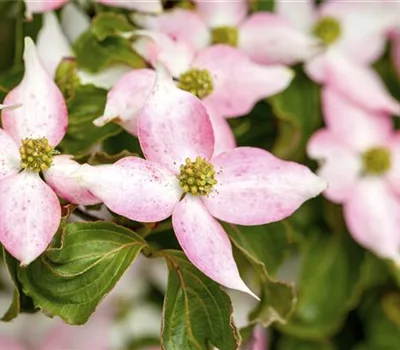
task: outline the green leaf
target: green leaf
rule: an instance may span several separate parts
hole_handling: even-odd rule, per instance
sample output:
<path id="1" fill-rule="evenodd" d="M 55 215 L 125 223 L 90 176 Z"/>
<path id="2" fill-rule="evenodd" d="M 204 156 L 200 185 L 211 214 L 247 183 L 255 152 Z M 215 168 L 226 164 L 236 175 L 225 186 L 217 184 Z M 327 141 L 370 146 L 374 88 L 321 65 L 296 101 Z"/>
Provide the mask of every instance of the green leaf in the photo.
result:
<path id="1" fill-rule="evenodd" d="M 78 87 L 75 92 L 75 96 L 68 102 L 69 121 L 68 126 L 67 133 L 59 146 L 63 153 L 75 155 L 77 157 L 81 157 L 87 154 L 94 145 L 109 137 L 117 134 L 121 131 L 120 127 L 113 123 L 100 127 L 93 126 L 93 120 L 102 115 L 105 106 L 107 93 L 104 89 L 98 88 L 92 85 L 84 85 Z"/>
<path id="2" fill-rule="evenodd" d="M 304 157 L 306 144 L 311 134 L 322 125 L 322 121 L 320 107 L 320 87 L 314 83 L 298 68 L 295 76 L 290 86 L 282 92 L 268 99 L 279 121 L 279 131 L 277 140 L 273 151 L 277 156 L 287 159 L 303 159 Z"/>
<path id="3" fill-rule="evenodd" d="M 257 307 L 250 315 L 250 320 L 254 323 L 261 323 L 265 328 L 273 322 L 286 323 L 293 311 L 296 301 L 293 285 L 272 278 L 267 271 L 266 264 L 276 270 L 286 253 L 287 245 L 287 239 L 286 232 L 288 228 L 287 224 L 281 223 L 266 225 L 255 228 L 242 227 L 224 223 L 223 226 L 230 236 L 233 243 L 253 266 L 260 281 L 261 289 L 261 301 Z M 283 238 L 278 237 L 279 231 Z M 274 242 L 279 245 L 274 247 Z M 249 237 L 246 236 L 249 232 Z M 261 239 L 261 241 L 256 240 Z"/>
<path id="4" fill-rule="evenodd" d="M 399 348 L 400 340 L 400 324 L 395 322 L 391 317 L 386 314 L 385 307 L 385 303 L 387 303 L 387 298 L 396 293 L 398 299 L 399 291 L 394 292 L 390 292 L 378 298 L 369 296 L 364 302 L 362 306 L 359 310 L 362 319 L 364 323 L 364 332 L 366 339 L 364 344 L 365 350 L 396 350 Z M 395 312 L 400 313 L 400 307 L 399 303 L 394 305 L 390 305 L 391 313 Z"/>
<path id="5" fill-rule="evenodd" d="M 284 336 L 279 339 L 276 350 L 334 350 L 335 348 L 330 342 L 326 341 L 309 341 L 296 338 L 288 336 Z"/>
<path id="6" fill-rule="evenodd" d="M 136 28 L 130 24 L 127 19 L 124 15 L 110 12 L 101 12 L 93 19 L 91 27 L 91 31 L 98 40 L 102 41 L 110 36 L 117 36 L 125 32 L 131 32 Z"/>
<path id="7" fill-rule="evenodd" d="M 77 58 L 78 67 L 82 68 L 90 72 L 95 73 L 115 63 L 123 63 L 135 68 L 144 68 L 146 65 L 144 61 L 132 48 L 132 46 L 129 40 L 122 37 L 113 36 L 105 38 L 103 41 L 99 42 L 90 30 L 81 35 L 75 43 L 74 42 L 73 48 Z"/>
<path id="8" fill-rule="evenodd" d="M 263 263 L 270 274 L 275 274 L 280 265 L 281 265 L 287 256 L 290 249 L 289 238 L 291 237 L 292 229 L 290 225 L 286 220 L 266 225 L 256 226 L 242 226 L 236 225 L 235 229 L 229 230 L 231 237 L 235 242 L 235 244 L 259 262 Z"/>
<path id="9" fill-rule="evenodd" d="M 250 7 L 252 11 L 252 12 L 263 11 L 273 12 L 274 8 L 274 0 L 250 0 Z"/>
<path id="10" fill-rule="evenodd" d="M 75 58 L 64 58 L 59 64 L 56 71 L 55 76 L 55 81 L 57 85 L 62 93 L 66 101 L 71 100 L 75 96 L 75 92 L 78 87 L 80 83 L 77 73 L 77 64 Z"/>
<path id="11" fill-rule="evenodd" d="M 129 152 L 130 151 L 124 150 L 119 153 L 114 155 L 109 155 L 108 153 L 102 152 L 97 152 L 92 154 L 88 160 L 88 163 L 92 165 L 112 164 L 125 157 L 138 156 L 137 154 Z"/>
<path id="12" fill-rule="evenodd" d="M 363 265 L 365 261 L 365 252 L 345 233 L 332 235 L 319 233 L 309 235 L 309 239 L 305 248 L 298 285 L 298 302 L 296 310 L 289 323 L 279 328 L 284 332 L 299 338 L 312 339 L 322 339 L 330 336 L 337 331 L 344 321 L 348 312 L 358 303 L 363 286 Z"/>
<path id="13" fill-rule="evenodd" d="M 198 270 L 187 260 L 182 252 L 170 250 L 160 252 L 165 257 L 169 270 L 169 275 L 167 291 L 165 295 L 161 339 L 164 350 L 176 349 L 195 350 L 204 350 L 209 348 L 210 343 L 222 350 L 229 350 L 238 349 L 240 341 L 240 336 L 233 323 L 232 314 L 232 306 L 228 295 L 221 289 L 219 285 L 207 277 Z"/>
<path id="14" fill-rule="evenodd" d="M 21 285 L 18 279 L 17 275 L 19 262 L 14 258 L 3 248 L 3 253 L 4 261 L 6 265 L 14 285 L 14 289 L 12 301 L 8 309 L 5 313 L 0 320 L 7 322 L 11 321 L 18 316 L 20 312 L 27 312 L 31 313 L 37 311 L 33 304 L 32 299 L 27 296 L 22 292 Z"/>
<path id="15" fill-rule="evenodd" d="M 134 232 L 110 222 L 76 222 L 67 224 L 64 233 L 62 247 L 51 247 L 38 259 L 26 267 L 19 270 L 19 276 L 24 292 L 32 298 L 36 306 L 52 316 L 58 316 L 67 323 L 79 325 L 85 323 L 103 298 L 110 292 L 122 275 L 131 264 L 143 248 L 147 246 L 146 242 Z"/>

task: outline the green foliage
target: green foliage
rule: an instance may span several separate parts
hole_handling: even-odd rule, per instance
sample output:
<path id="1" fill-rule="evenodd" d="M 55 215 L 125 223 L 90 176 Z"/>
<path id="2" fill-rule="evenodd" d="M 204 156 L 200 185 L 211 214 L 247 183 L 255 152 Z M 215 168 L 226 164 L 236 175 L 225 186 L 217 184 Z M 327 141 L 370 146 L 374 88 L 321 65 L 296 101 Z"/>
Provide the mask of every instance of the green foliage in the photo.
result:
<path id="1" fill-rule="evenodd" d="M 77 157 L 81 157 L 87 154 L 93 146 L 107 138 L 120 132 L 120 127 L 112 123 L 100 128 L 93 125 L 93 120 L 102 115 L 105 106 L 107 91 L 92 85 L 81 85 L 75 89 L 74 97 L 68 101 L 68 106 L 69 120 L 67 133 L 59 146 L 63 153 L 67 154 L 71 154 Z"/>
<path id="2" fill-rule="evenodd" d="M 100 41 L 102 41 L 108 37 L 112 36 L 116 36 L 123 33 L 132 31 L 136 28 L 130 24 L 124 15 L 115 13 L 107 12 L 101 12 L 93 19 L 91 30 L 95 37 Z"/>
<path id="3" fill-rule="evenodd" d="M 273 244 L 278 244 L 282 249 L 278 254 L 284 254 L 285 250 L 288 246 L 286 232 L 289 227 L 282 223 L 267 225 L 256 228 L 243 227 L 226 224 L 223 225 L 230 236 L 234 244 L 250 263 L 253 267 L 260 283 L 261 291 L 261 301 L 257 307 L 250 316 L 250 320 L 255 323 L 260 323 L 265 327 L 274 322 L 286 323 L 292 312 L 296 301 L 293 285 L 273 279 L 267 270 L 269 265 L 272 270 L 276 270 L 283 257 L 278 255 L 277 260 L 273 260 L 271 256 L 277 253 Z M 278 238 L 279 232 L 284 238 Z M 269 257 L 267 257 L 271 251 L 275 251 Z"/>
<path id="4" fill-rule="evenodd" d="M 273 152 L 279 157 L 288 159 L 304 160 L 305 148 L 308 140 L 314 131 L 320 127 L 322 123 L 320 107 L 320 87 L 311 81 L 298 67 L 296 70 L 296 74 L 290 86 L 285 90 L 269 99 L 279 123 L 277 139 Z"/>
<path id="5" fill-rule="evenodd" d="M 362 269 L 365 258 L 364 251 L 358 246 L 346 235 L 331 235 L 318 233 L 308 236 L 308 241 L 303 251 L 301 271 L 298 283 L 298 302 L 296 310 L 289 323 L 280 328 L 284 332 L 300 338 L 311 339 L 322 339 L 328 337 L 338 330 L 345 318 L 347 313 L 357 304 L 362 287 L 359 283 L 363 279 Z"/>
<path id="6" fill-rule="evenodd" d="M 25 268 L 19 269 L 19 277 L 25 294 L 29 295 L 37 306 L 48 314 L 59 317 L 69 324 L 84 324 L 95 310 L 100 301 L 109 293 L 140 252 L 147 244 L 142 238 L 132 231 L 109 222 L 101 222 L 85 223 L 77 222 L 67 224 L 61 238 L 61 246 L 54 244 L 39 258 Z"/>
<path id="7" fill-rule="evenodd" d="M 122 14 L 110 13 L 99 13 L 92 22 L 91 28 L 80 36 L 74 44 L 73 47 L 77 58 L 78 66 L 90 72 L 95 73 L 116 63 L 122 63 L 134 68 L 143 68 L 147 65 L 142 58 L 133 50 L 131 43 L 129 39 L 118 35 L 124 32 L 130 32 L 133 28 Z"/>
<path id="8" fill-rule="evenodd" d="M 8 322 L 11 321 L 18 316 L 20 312 L 35 312 L 36 308 L 34 307 L 32 299 L 27 296 L 22 292 L 22 288 L 17 276 L 19 262 L 3 249 L 3 253 L 4 261 L 12 280 L 14 286 L 14 290 L 13 294 L 12 301 L 8 309 L 5 313 L 0 320 Z"/>
<path id="9" fill-rule="evenodd" d="M 169 271 L 168 286 L 164 302 L 162 333 L 162 339 L 163 349 L 167 350 L 171 349 L 200 350 L 209 349 L 211 343 L 222 350 L 233 350 L 238 348 L 240 341 L 240 336 L 233 323 L 232 316 L 232 306 L 228 295 L 221 289 L 219 285 L 211 280 L 194 267 L 185 257 L 183 252 L 169 250 L 160 252 L 166 259 Z"/>

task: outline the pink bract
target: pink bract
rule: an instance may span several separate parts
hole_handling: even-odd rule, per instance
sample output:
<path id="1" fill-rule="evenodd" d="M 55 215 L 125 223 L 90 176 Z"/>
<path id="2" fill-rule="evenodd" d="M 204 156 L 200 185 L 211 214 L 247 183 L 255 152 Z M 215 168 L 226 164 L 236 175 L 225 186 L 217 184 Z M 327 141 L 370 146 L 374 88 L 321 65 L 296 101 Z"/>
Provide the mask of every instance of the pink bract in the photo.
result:
<path id="1" fill-rule="evenodd" d="M 3 108 L 2 113 L 2 121 L 3 129 L 0 129 L 0 142 L 3 150 L 0 159 L 0 240 L 8 252 L 20 261 L 22 265 L 27 265 L 39 256 L 46 248 L 58 228 L 61 216 L 61 208 L 57 195 L 63 196 L 72 202 L 82 204 L 92 204 L 100 202 L 85 189 L 82 189 L 74 178 L 70 177 L 71 172 L 80 165 L 68 157 L 56 156 L 52 167 L 44 173 L 44 177 L 48 179 L 49 185 L 44 182 L 37 173 L 29 169 L 21 169 L 19 148 L 22 140 L 28 138 L 33 139 L 46 138 L 52 147 L 57 146 L 64 136 L 66 131 L 68 118 L 64 98 L 59 90 L 40 62 L 34 43 L 30 38 L 26 38 L 24 55 L 25 67 L 25 73 L 21 83 L 8 93 L 3 104 L 13 108 Z"/>
<path id="2" fill-rule="evenodd" d="M 323 105 L 324 115 L 327 127 L 316 132 L 311 138 L 308 145 L 308 153 L 310 157 L 324 161 L 317 173 L 328 181 L 329 187 L 324 193 L 327 198 L 334 202 L 343 204 L 344 214 L 349 231 L 357 242 L 384 258 L 392 259 L 396 264 L 400 264 L 400 235 L 397 228 L 400 216 L 399 180 L 398 171 L 400 167 L 400 138 L 398 133 L 394 131 L 391 118 L 384 114 L 372 113 L 362 109 L 343 98 L 333 90 L 325 89 L 323 93 Z M 390 168 L 382 174 L 373 174 L 366 172 L 363 157 L 366 151 L 377 148 L 386 149 L 390 154 Z"/>

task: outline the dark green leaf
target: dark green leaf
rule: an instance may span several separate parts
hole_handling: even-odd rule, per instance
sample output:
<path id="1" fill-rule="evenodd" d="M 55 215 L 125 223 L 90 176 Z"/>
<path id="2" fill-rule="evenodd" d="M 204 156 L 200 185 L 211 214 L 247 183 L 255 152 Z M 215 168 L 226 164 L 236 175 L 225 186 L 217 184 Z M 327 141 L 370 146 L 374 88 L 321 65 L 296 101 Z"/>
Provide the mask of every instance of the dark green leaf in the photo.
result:
<path id="1" fill-rule="evenodd" d="M 146 65 L 142 58 L 133 50 L 129 40 L 121 37 L 114 36 L 105 38 L 102 42 L 99 42 L 90 30 L 89 31 L 81 35 L 74 44 L 74 51 L 77 57 L 78 67 L 82 68 L 90 72 L 95 73 L 115 63 L 123 63 L 135 68 L 144 68 Z"/>
<path id="2" fill-rule="evenodd" d="M 388 305 L 392 312 L 396 312 L 400 314 L 400 304 L 384 305 L 388 302 L 386 298 L 391 297 L 392 293 L 396 293 L 398 299 L 399 291 L 393 291 L 378 298 L 372 297 L 363 304 L 360 310 L 361 317 L 364 322 L 366 340 L 363 347 L 367 350 L 396 350 L 399 348 L 400 340 L 400 324 L 395 322 L 391 317 L 386 314 L 385 309 Z"/>
<path id="3" fill-rule="evenodd" d="M 65 229 L 62 247 L 51 247 L 38 259 L 26 267 L 19 270 L 19 278 L 22 284 L 24 292 L 34 300 L 35 305 L 51 315 L 59 317 L 69 324 L 84 324 L 95 310 L 100 301 L 110 292 L 122 275 L 145 246 L 146 242 L 134 232 L 112 223 L 102 222 L 87 223 L 83 222 L 69 223 Z"/>
<path id="4" fill-rule="evenodd" d="M 344 232 L 340 235 L 318 234 L 310 235 L 304 252 L 300 276 L 298 283 L 298 304 L 295 312 L 289 323 L 280 328 L 285 332 L 297 337 L 309 339 L 321 339 L 332 335 L 342 324 L 349 310 L 353 308 L 357 303 L 362 290 L 363 266 L 365 259 L 365 252 Z"/>
<path id="5" fill-rule="evenodd" d="M 322 123 L 320 107 L 320 87 L 314 83 L 298 68 L 296 74 L 290 86 L 285 90 L 269 99 L 275 114 L 280 121 L 278 139 L 274 148 L 274 153 L 278 156 L 284 158 L 292 158 L 301 159 L 304 157 L 306 144 L 310 136 Z"/>
<path id="6" fill-rule="evenodd" d="M 27 296 L 22 292 L 21 285 L 18 279 L 17 275 L 19 262 L 15 259 L 3 248 L 3 253 L 4 261 L 6 265 L 14 285 L 14 289 L 12 301 L 6 313 L 2 316 L 1 321 L 5 321 L 7 322 L 11 321 L 18 316 L 20 312 L 27 312 L 31 313 L 36 311 L 32 299 Z"/>
<path id="7" fill-rule="evenodd" d="M 233 324 L 232 315 L 232 306 L 228 295 L 214 282 L 199 271 L 187 260 L 182 252 L 169 250 L 161 252 L 166 259 L 169 270 L 168 288 L 165 296 L 164 305 L 162 331 L 162 339 L 163 349 L 207 350 L 210 342 L 221 350 L 229 350 L 238 349 L 240 341 L 240 335 Z"/>
<path id="8" fill-rule="evenodd" d="M 133 31 L 136 28 L 130 24 L 127 19 L 124 15 L 110 12 L 101 12 L 93 19 L 91 29 L 92 32 L 97 39 L 101 41 L 110 36 L 116 36 L 121 33 Z"/>
<path id="9" fill-rule="evenodd" d="M 268 226 L 256 228 L 245 228 L 228 224 L 223 225 L 230 236 L 234 244 L 253 266 L 260 281 L 261 289 L 261 301 L 255 310 L 251 313 L 250 320 L 255 323 L 261 323 L 265 328 L 273 322 L 286 323 L 292 312 L 296 301 L 293 285 L 273 279 L 269 274 L 265 265 L 266 264 L 270 265 L 272 269 L 276 269 L 285 254 L 287 247 L 287 241 L 286 231 L 288 227 L 285 223 L 273 224 L 270 229 Z M 272 242 L 278 242 L 280 246 L 274 247 Z M 281 230 L 282 240 L 277 235 Z M 271 253 L 274 249 L 283 251 Z M 249 238 L 245 237 L 249 231 Z M 262 238 L 261 242 L 255 241 Z M 269 253 L 272 256 L 266 257 Z M 261 237 L 264 232 L 265 237 Z"/>
<path id="10" fill-rule="evenodd" d="M 119 133 L 121 129 L 115 124 L 108 124 L 102 127 L 97 127 L 93 125 L 93 120 L 102 115 L 105 106 L 107 91 L 92 85 L 84 85 L 77 88 L 74 97 L 68 103 L 69 121 L 67 133 L 59 147 L 63 153 L 75 155 L 77 157 L 83 156 L 96 144 L 111 136 Z"/>

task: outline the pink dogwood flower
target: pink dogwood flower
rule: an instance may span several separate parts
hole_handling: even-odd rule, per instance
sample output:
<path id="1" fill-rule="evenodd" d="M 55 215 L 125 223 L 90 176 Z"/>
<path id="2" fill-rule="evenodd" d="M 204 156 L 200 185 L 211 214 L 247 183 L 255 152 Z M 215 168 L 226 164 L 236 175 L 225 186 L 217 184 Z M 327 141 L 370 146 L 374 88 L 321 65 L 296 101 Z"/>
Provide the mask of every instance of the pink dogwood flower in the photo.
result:
<path id="1" fill-rule="evenodd" d="M 24 55 L 25 67 L 25 74 L 19 85 L 9 92 L 4 101 L 4 106 L 15 106 L 15 108 L 5 108 L 2 112 L 2 129 L 0 129 L 0 143 L 2 150 L 0 156 L 0 240 L 8 252 L 20 261 L 25 266 L 38 257 L 46 248 L 58 228 L 61 215 L 61 207 L 56 194 L 72 202 L 82 204 L 94 204 L 100 201 L 86 190 L 81 188 L 75 179 L 69 176 L 81 166 L 66 155 L 55 156 L 55 148 L 65 135 L 68 120 L 66 105 L 61 93 L 39 61 L 34 43 L 30 38 L 26 38 Z M 41 178 L 39 173 L 43 173 L 46 183 Z"/>
<path id="2" fill-rule="evenodd" d="M 272 45 L 264 45 L 258 49 L 254 48 L 255 58 L 257 62 L 272 63 L 293 63 L 306 60 L 305 70 L 314 81 L 328 86 L 360 106 L 379 113 L 400 114 L 400 105 L 387 91 L 380 78 L 369 65 L 380 57 L 384 51 L 387 33 L 396 23 L 397 14 L 387 4 L 376 2 L 327 1 L 315 8 L 312 1 L 290 2 L 278 0 L 276 4 L 277 15 L 269 15 L 271 20 L 264 22 L 263 39 L 272 43 Z M 310 42 L 316 39 L 320 42 L 320 52 L 307 58 L 302 54 L 309 50 Z M 299 34 L 304 37 L 303 44 L 298 40 Z M 257 14 L 258 17 L 264 17 L 268 15 Z"/>
<path id="3" fill-rule="evenodd" d="M 323 94 L 323 105 L 326 128 L 317 131 L 311 138 L 308 145 L 308 153 L 311 158 L 323 161 L 318 173 L 329 182 L 329 187 L 325 190 L 324 195 L 333 202 L 343 204 L 344 217 L 349 230 L 353 237 L 358 243 L 382 257 L 390 259 L 400 266 L 400 234 L 398 228 L 400 224 L 400 134 L 394 131 L 391 118 L 384 114 L 372 113 L 362 109 L 343 98 L 332 89 L 324 89 Z"/>
<path id="4" fill-rule="evenodd" d="M 239 225 L 258 225 L 280 220 L 290 215 L 306 200 L 319 194 L 326 186 L 326 182 L 312 173 L 308 168 L 298 164 L 281 160 L 264 150 L 250 147 L 237 148 L 214 156 L 214 136 L 207 110 L 197 97 L 176 87 L 165 67 L 159 66 L 157 81 L 138 117 L 138 137 L 146 159 L 135 157 L 126 157 L 112 165 L 95 166 L 83 165 L 76 175 L 84 186 L 103 202 L 111 210 L 130 219 L 142 222 L 157 222 L 172 216 L 172 223 L 177 239 L 190 261 L 205 274 L 222 285 L 252 294 L 240 277 L 232 252 L 231 244 L 227 235 L 217 219 Z"/>
<path id="5" fill-rule="evenodd" d="M 253 63 L 240 51 L 225 45 L 217 45 L 204 49 L 197 54 L 184 43 L 173 40 L 161 33 L 140 31 L 142 37 L 135 44 L 136 50 L 154 65 L 159 61 L 163 62 L 170 70 L 176 81 L 177 86 L 192 93 L 202 99 L 207 108 L 213 126 L 215 139 L 215 152 L 219 153 L 235 147 L 235 139 L 225 117 L 236 117 L 249 113 L 257 101 L 261 99 L 279 92 L 286 88 L 292 79 L 293 75 L 292 71 L 283 66 L 266 67 Z M 137 116 L 151 90 L 155 80 L 155 71 L 143 69 L 133 71 L 124 75 L 109 92 L 106 106 L 103 116 L 94 121 L 97 126 L 101 126 L 111 121 L 115 121 L 121 124 L 127 131 L 136 136 L 137 132 Z"/>

